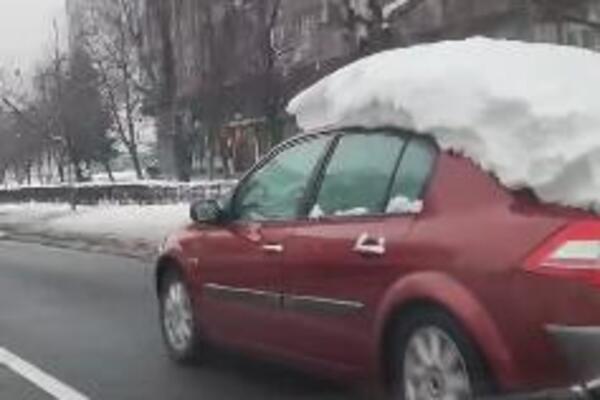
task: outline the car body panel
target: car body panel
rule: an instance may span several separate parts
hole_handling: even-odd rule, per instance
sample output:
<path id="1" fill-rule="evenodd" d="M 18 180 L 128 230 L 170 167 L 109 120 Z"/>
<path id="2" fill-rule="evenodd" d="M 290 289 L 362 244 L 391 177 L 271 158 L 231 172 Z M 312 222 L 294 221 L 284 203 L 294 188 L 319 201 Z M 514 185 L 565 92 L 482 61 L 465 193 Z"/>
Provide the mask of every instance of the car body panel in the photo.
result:
<path id="1" fill-rule="evenodd" d="M 298 225 L 293 229 L 286 245 L 286 278 L 284 290 L 287 295 L 288 306 L 286 312 L 295 314 L 290 329 L 289 345 L 301 352 L 342 363 L 360 366 L 366 365 L 368 345 L 374 310 L 386 284 L 383 278 L 388 270 L 396 268 L 393 259 L 400 248 L 389 243 L 394 236 L 404 237 L 408 232 L 412 218 L 397 218 L 394 224 L 384 223 L 380 217 L 355 217 L 350 219 L 322 221 L 308 221 Z M 375 239 L 385 239 L 386 253 L 380 256 L 360 254 L 355 248 L 358 239 L 365 234 Z M 349 347 L 356 351 L 348 351 Z"/>

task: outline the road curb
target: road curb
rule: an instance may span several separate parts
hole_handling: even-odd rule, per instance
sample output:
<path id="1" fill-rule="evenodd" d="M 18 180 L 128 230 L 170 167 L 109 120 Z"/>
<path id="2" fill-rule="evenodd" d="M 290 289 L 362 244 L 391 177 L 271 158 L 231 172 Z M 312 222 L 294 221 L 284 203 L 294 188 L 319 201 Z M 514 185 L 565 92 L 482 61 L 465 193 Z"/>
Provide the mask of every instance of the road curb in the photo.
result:
<path id="1" fill-rule="evenodd" d="M 154 260 L 157 254 L 157 245 L 152 243 L 141 240 L 133 240 L 129 241 L 110 237 L 97 237 L 85 235 L 76 235 L 62 234 L 53 232 L 26 230 L 12 226 L 0 226 L 0 241 L 12 241 L 30 243 L 35 243 L 46 246 L 88 252 L 114 255 L 137 259 L 146 262 L 150 262 Z"/>

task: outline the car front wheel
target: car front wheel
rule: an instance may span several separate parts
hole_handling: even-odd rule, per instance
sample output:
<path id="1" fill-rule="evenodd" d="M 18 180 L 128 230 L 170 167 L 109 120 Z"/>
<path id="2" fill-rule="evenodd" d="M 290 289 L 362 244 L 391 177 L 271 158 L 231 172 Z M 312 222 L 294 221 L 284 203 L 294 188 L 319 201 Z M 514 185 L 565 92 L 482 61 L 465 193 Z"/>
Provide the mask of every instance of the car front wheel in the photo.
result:
<path id="1" fill-rule="evenodd" d="M 200 350 L 200 344 L 192 299 L 186 284 L 180 273 L 174 270 L 166 273 L 162 281 L 160 293 L 160 310 L 161 324 L 164 341 L 171 357 L 177 362 L 184 364 L 197 360 Z"/>

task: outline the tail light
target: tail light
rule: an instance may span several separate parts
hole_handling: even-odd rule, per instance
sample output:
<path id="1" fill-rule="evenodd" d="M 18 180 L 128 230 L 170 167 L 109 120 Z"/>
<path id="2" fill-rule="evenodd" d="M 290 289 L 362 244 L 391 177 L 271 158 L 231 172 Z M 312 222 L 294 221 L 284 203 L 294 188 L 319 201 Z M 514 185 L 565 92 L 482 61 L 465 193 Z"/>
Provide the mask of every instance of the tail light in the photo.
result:
<path id="1" fill-rule="evenodd" d="M 600 221 L 582 221 L 570 224 L 553 236 L 533 252 L 527 259 L 525 263 L 525 269 L 530 272 L 583 281 L 600 287 Z"/>

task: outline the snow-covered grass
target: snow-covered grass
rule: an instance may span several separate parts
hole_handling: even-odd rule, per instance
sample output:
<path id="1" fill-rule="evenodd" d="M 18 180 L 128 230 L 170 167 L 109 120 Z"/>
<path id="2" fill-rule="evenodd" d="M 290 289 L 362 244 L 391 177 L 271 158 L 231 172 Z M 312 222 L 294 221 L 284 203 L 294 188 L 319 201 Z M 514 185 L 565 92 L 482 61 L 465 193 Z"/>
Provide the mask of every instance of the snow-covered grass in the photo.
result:
<path id="1" fill-rule="evenodd" d="M 138 180 L 135 171 L 131 170 L 127 170 L 125 171 L 121 171 L 113 172 L 113 179 L 117 182 L 133 182 Z M 97 182 L 112 183 L 109 177 L 106 173 L 97 173 L 92 175 L 92 181 Z"/>
<path id="2" fill-rule="evenodd" d="M 104 251 L 143 257 L 154 257 L 158 246 L 166 236 L 190 223 L 188 201 L 221 196 L 232 188 L 237 183 L 233 180 L 195 181 L 188 183 L 157 180 L 133 181 L 128 177 L 118 183 L 97 181 L 74 185 L 78 191 L 71 191 L 68 185 L 47 185 L 20 187 L 0 190 L 4 203 L 0 203 L 0 231 L 0 237 L 28 239 L 79 248 L 98 248 Z M 75 209 L 71 209 L 72 193 L 77 193 L 75 202 L 98 205 L 78 205 Z M 156 203 L 173 203 L 164 205 L 136 205 L 149 202 Z M 38 201 L 57 201 L 56 204 Z"/>
<path id="3" fill-rule="evenodd" d="M 48 220 L 46 224 L 49 230 L 70 234 L 99 235 L 105 237 L 110 237 L 121 240 L 132 240 L 145 241 L 158 244 L 165 236 L 190 222 L 189 211 L 189 206 L 184 204 L 170 205 L 138 206 L 134 205 L 114 206 L 104 205 L 93 207 L 79 207 L 76 211 L 65 214 L 59 217 Z"/>
<path id="4" fill-rule="evenodd" d="M 579 207 L 600 209 L 600 54 L 583 49 L 556 45 L 474 38 L 469 40 L 444 42 L 388 51 L 358 61 L 330 75 L 292 100 L 288 110 L 305 130 L 353 126 L 393 126 L 432 135 L 442 147 L 465 155 L 498 177 L 503 184 L 511 188 L 530 187 L 545 201 Z"/>
<path id="5" fill-rule="evenodd" d="M 90 240 L 96 239 L 103 240 L 109 239 L 125 243 L 143 243 L 153 246 L 158 245 L 167 235 L 189 223 L 189 206 L 185 204 L 145 206 L 129 205 L 115 205 L 85 206 L 79 207 L 74 211 L 67 205 L 43 203 L 27 203 L 23 204 L 0 204 L 0 225 L 4 229 L 13 229 L 21 233 L 40 234 L 51 237 L 80 237 Z"/>

